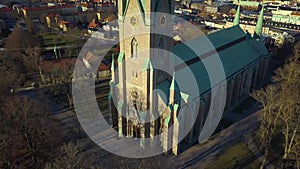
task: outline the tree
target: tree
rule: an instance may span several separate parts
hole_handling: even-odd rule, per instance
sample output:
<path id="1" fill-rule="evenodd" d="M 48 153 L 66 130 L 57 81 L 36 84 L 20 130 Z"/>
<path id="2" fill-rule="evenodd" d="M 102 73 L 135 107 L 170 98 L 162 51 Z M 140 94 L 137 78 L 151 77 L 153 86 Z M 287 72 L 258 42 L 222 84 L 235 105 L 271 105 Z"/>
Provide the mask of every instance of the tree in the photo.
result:
<path id="1" fill-rule="evenodd" d="M 37 46 L 39 46 L 38 40 L 36 39 L 31 35 L 26 34 L 21 25 L 17 24 L 14 29 L 12 33 L 9 36 L 6 42 L 4 47 L 11 52 L 18 53 L 23 52 L 25 49 Z"/>
<path id="2" fill-rule="evenodd" d="M 233 8 L 228 12 L 233 15 L 237 13 L 235 12 L 237 12 L 235 8 Z"/>
<path id="3" fill-rule="evenodd" d="M 7 52 L 1 52 L 0 55 L 0 74 L 1 78 L 0 83 L 0 88 L 1 96 L 4 96 L 8 94 L 10 88 L 13 91 L 15 87 L 17 87 L 21 84 L 24 79 L 22 72 L 22 63 L 18 61 L 19 60 L 15 58 L 10 56 Z"/>
<path id="4" fill-rule="evenodd" d="M 83 46 L 86 41 L 85 36 L 85 32 L 82 30 L 75 28 L 71 29 L 70 29 L 64 34 L 64 38 L 68 47 L 68 48 L 65 52 L 66 55 L 69 56 L 78 56 Z"/>
<path id="5" fill-rule="evenodd" d="M 8 51 L 10 55 L 20 60 L 20 61 L 24 63 L 28 70 L 33 70 L 35 71 L 40 69 L 39 67 L 40 59 L 41 61 L 41 56 L 39 44 L 38 40 L 32 35 L 30 35 L 25 33 L 20 25 L 16 25 L 15 29 L 14 30 L 8 38 L 5 44 L 5 47 Z"/>
<path id="6" fill-rule="evenodd" d="M 26 17 L 24 21 L 25 21 L 26 28 L 28 33 L 31 35 L 33 33 L 34 29 L 33 22 L 31 18 L 27 17 Z"/>
<path id="7" fill-rule="evenodd" d="M 27 66 L 29 69 L 34 71 L 38 71 L 42 81 L 43 81 L 44 78 L 42 72 L 41 68 L 41 64 L 42 60 L 41 53 L 40 49 L 37 47 L 32 47 L 34 48 L 29 48 L 25 49 L 25 50 L 21 57 L 24 62 L 25 66 Z"/>
<path id="8" fill-rule="evenodd" d="M 299 77 L 300 79 L 300 66 L 299 62 L 300 56 L 297 50 L 295 50 L 295 54 L 288 59 L 287 63 L 284 67 L 277 70 L 274 78 L 275 82 L 279 83 L 282 91 L 281 94 L 281 98 L 280 102 L 284 103 L 284 112 L 281 116 L 282 125 L 281 129 L 283 133 L 284 137 L 284 151 L 283 160 L 289 159 L 292 154 L 292 150 L 299 144 L 296 140 L 297 135 L 299 135 L 300 127 L 300 91 L 298 90 L 300 86 Z"/>
<path id="9" fill-rule="evenodd" d="M 83 152 L 82 148 L 78 145 L 73 143 L 69 143 L 65 144 L 65 143 L 61 146 L 60 151 L 60 153 L 56 159 L 53 162 L 46 164 L 45 169 L 62 169 L 60 168 L 69 169 L 87 169 L 93 168 L 95 169 L 100 167 L 97 167 L 92 164 L 95 158 L 91 158 L 90 154 L 88 154 L 85 152 Z"/>
<path id="10" fill-rule="evenodd" d="M 264 154 L 264 159 L 262 163 L 260 168 L 262 169 L 264 167 L 266 160 L 266 156 L 268 156 L 270 147 L 270 144 L 276 130 L 279 124 L 279 120 L 282 110 L 282 104 L 278 103 L 278 98 L 280 97 L 277 91 L 279 87 L 271 85 L 270 85 L 265 88 L 265 89 L 257 91 L 252 94 L 253 99 L 254 98 L 263 105 L 263 112 L 261 118 L 260 116 L 261 122 L 259 129 L 260 143 L 261 143 L 260 148 Z M 274 110 L 278 109 L 278 111 Z"/>
<path id="11" fill-rule="evenodd" d="M 43 62 L 43 71 L 44 81 L 43 83 L 50 85 L 53 92 L 54 92 L 58 95 L 66 96 L 68 101 L 68 105 L 71 106 L 72 104 L 71 84 L 72 82 L 74 65 L 77 59 L 73 59 L 68 58 L 53 62 L 47 61 Z"/>
<path id="12" fill-rule="evenodd" d="M 282 141 L 283 147 L 282 151 L 283 153 L 282 157 L 281 168 L 286 168 L 290 167 L 295 168 L 300 168 L 299 163 L 299 157 L 300 152 L 295 150 L 299 149 L 300 125 L 300 90 L 299 92 L 300 84 L 299 80 L 300 78 L 300 57 L 297 50 L 295 50 L 294 55 L 288 58 L 287 63 L 283 67 L 278 69 L 275 76 L 273 78 L 275 83 L 268 86 L 265 89 L 257 91 L 252 95 L 255 99 L 263 105 L 263 113 L 261 119 L 261 124 L 259 130 L 261 141 L 261 147 L 264 153 L 265 158 L 261 166 L 263 168 L 268 154 L 271 141 L 275 138 L 279 136 L 283 137 Z"/>
<path id="13" fill-rule="evenodd" d="M 11 96 L 1 100 L 0 119 L 0 145 L 1 149 L 0 156 L 0 168 L 41 168 L 49 158 L 53 158 L 55 154 L 55 147 L 59 145 L 62 140 L 62 138 L 59 133 L 60 130 L 56 121 L 48 115 L 44 107 L 28 98 L 19 96 Z"/>

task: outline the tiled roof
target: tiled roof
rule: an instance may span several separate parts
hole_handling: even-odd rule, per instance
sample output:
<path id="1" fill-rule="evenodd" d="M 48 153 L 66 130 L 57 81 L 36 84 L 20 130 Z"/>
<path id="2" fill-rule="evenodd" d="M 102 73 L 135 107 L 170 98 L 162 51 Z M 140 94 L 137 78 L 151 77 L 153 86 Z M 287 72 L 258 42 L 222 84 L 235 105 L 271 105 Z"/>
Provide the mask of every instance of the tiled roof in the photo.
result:
<path id="1" fill-rule="evenodd" d="M 0 12 L 3 12 L 12 11 L 12 8 L 6 7 L 2 7 L 1 9 L 0 7 Z"/>
<path id="2" fill-rule="evenodd" d="M 65 5 L 61 6 L 54 6 L 40 7 L 23 7 L 24 10 L 33 11 L 43 10 L 56 9 L 72 8 L 76 8 L 74 6 L 70 5 Z"/>

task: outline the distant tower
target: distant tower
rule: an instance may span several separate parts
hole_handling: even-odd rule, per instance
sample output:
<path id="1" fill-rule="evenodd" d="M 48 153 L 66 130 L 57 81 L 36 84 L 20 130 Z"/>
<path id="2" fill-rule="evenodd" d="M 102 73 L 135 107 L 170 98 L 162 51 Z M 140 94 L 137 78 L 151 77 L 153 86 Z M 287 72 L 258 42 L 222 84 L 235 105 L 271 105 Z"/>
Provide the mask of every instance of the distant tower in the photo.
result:
<path id="1" fill-rule="evenodd" d="M 239 5 L 239 0 L 234 0 L 233 4 L 238 5 Z"/>
<path id="2" fill-rule="evenodd" d="M 152 117 L 152 113 L 156 112 L 157 108 L 155 104 L 153 93 L 156 85 L 162 81 L 171 78 L 164 72 L 153 68 L 153 64 L 170 65 L 168 57 L 164 53 L 148 50 L 152 48 L 168 51 L 172 48 L 173 42 L 172 37 L 168 37 L 160 34 L 150 34 L 150 32 L 154 32 L 154 29 L 162 29 L 173 30 L 172 24 L 168 24 L 170 17 L 163 14 L 172 14 L 173 10 L 173 0 L 118 0 L 118 15 L 120 42 L 120 52 L 118 58 L 118 74 L 111 73 L 115 82 L 112 82 L 111 93 L 117 94 L 118 101 L 114 104 L 116 112 L 112 106 L 111 110 L 116 118 L 113 118 L 113 124 L 118 127 L 119 136 L 134 137 L 142 138 L 147 137 L 152 138 L 160 132 L 162 126 L 161 119 L 157 119 L 152 121 L 148 124 L 140 122 Z M 161 14 L 154 16 L 148 14 L 151 12 L 156 12 Z M 152 64 L 152 59 L 160 61 Z M 140 34 L 141 30 L 148 33 Z M 141 146 L 143 147 L 145 143 L 141 142 Z M 149 143 L 152 144 L 161 144 L 159 143 Z"/>
<path id="3" fill-rule="evenodd" d="M 254 38 L 260 39 L 259 38 L 261 37 L 263 28 L 263 20 L 264 10 L 264 6 L 262 6 L 262 9 L 261 9 L 259 17 L 257 21 L 254 33 Z"/>
<path id="4" fill-rule="evenodd" d="M 233 26 L 234 24 L 234 26 L 239 25 L 240 19 L 240 6 L 239 4 L 235 15 Z"/>
<path id="5" fill-rule="evenodd" d="M 212 5 L 213 4 L 213 0 L 208 0 L 207 4 L 208 2 L 208 5 Z"/>

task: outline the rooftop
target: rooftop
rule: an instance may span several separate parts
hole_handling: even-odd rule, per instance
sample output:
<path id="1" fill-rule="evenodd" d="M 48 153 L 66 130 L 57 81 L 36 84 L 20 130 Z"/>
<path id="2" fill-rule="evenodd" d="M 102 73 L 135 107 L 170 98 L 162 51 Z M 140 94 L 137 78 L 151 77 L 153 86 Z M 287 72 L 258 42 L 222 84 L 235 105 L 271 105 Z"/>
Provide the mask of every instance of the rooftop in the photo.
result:
<path id="1" fill-rule="evenodd" d="M 222 72 L 222 69 L 210 64 L 215 64 L 218 59 L 219 58 L 223 66 L 226 79 L 230 79 L 235 74 L 242 71 L 248 66 L 250 66 L 262 57 L 268 56 L 268 52 L 263 43 L 255 39 L 247 38 L 246 35 L 239 26 L 235 26 L 212 34 L 210 34 L 206 37 L 201 37 L 190 41 L 184 44 L 175 45 L 172 51 L 179 58 L 174 59 L 175 69 L 175 77 L 177 84 L 181 87 L 180 91 L 188 94 L 194 97 L 197 97 L 197 95 L 192 87 L 183 84 L 191 81 L 190 77 L 185 75 L 192 73 L 198 86 L 199 95 L 202 95 L 211 89 L 211 84 L 206 67 L 206 66 Z M 217 83 L 223 82 L 221 80 Z"/>

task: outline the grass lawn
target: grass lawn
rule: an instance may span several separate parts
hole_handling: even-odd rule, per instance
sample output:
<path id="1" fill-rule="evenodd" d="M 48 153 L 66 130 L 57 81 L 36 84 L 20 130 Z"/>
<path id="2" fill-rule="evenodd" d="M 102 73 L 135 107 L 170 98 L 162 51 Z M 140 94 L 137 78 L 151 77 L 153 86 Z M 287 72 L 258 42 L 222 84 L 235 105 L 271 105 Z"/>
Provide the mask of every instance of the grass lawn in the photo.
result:
<path id="1" fill-rule="evenodd" d="M 40 34 L 39 37 L 41 38 L 43 47 L 51 47 L 55 46 L 55 43 L 57 46 L 64 45 L 66 44 L 66 41 L 62 38 L 64 38 L 62 35 L 53 33 L 46 33 L 44 34 Z M 60 38 L 62 39 L 58 41 L 60 42 L 56 42 L 56 39 L 58 39 Z"/>
<path id="2" fill-rule="evenodd" d="M 229 147 L 223 149 L 218 155 L 217 159 L 209 166 L 205 169 L 229 169 L 240 168 L 255 169 L 259 168 L 260 162 L 250 150 L 248 149 L 246 144 L 242 142 L 237 142 L 237 143 Z"/>

